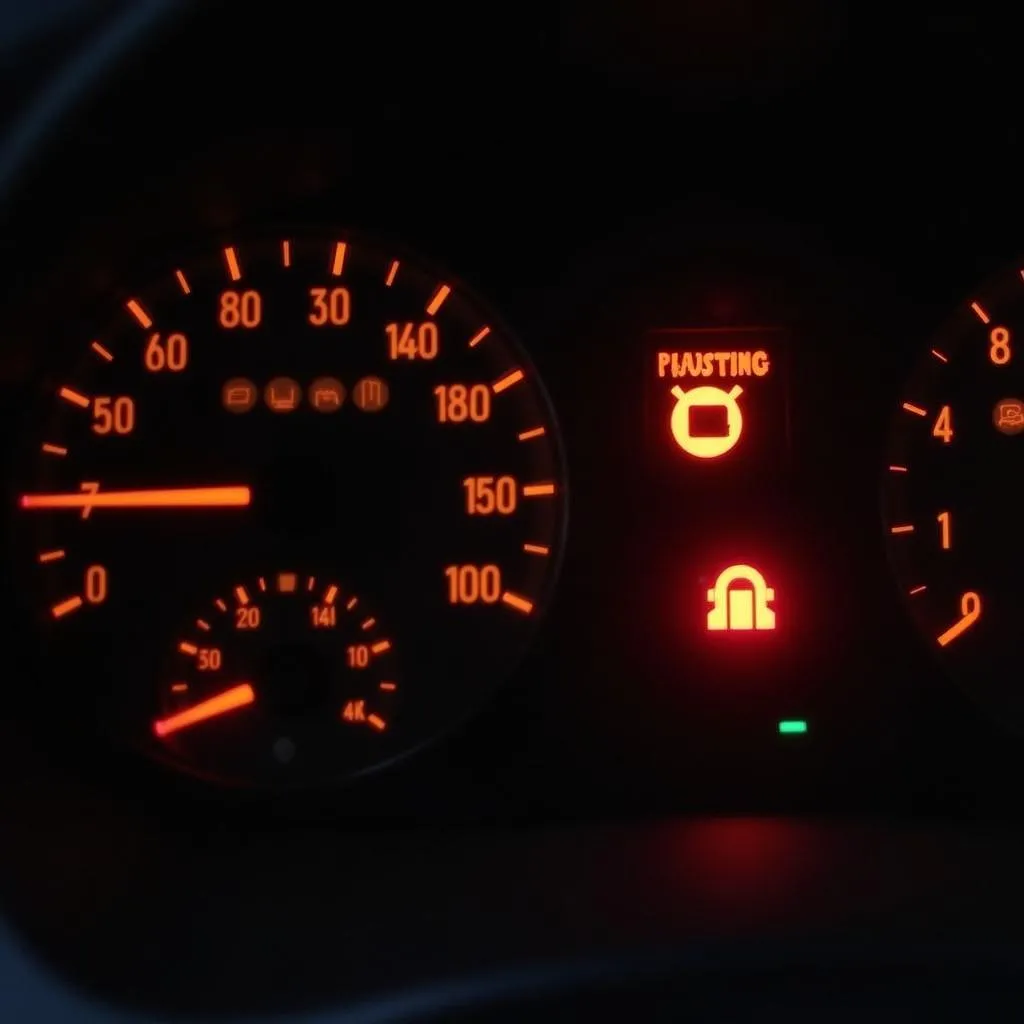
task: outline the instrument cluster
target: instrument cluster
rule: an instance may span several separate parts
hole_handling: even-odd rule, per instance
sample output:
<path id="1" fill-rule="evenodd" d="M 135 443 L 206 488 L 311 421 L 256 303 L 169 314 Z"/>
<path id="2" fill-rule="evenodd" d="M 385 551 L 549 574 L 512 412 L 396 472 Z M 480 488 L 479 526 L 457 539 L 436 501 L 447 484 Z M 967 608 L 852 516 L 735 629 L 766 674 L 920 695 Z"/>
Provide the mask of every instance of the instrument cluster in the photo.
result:
<path id="1" fill-rule="evenodd" d="M 4 239 L 19 282 L 4 305 L 2 398 L 9 540 L 3 610 L 19 756 L 82 771 L 109 791 L 161 791 L 189 801 L 327 801 L 369 816 L 838 805 L 986 800 L 1024 760 L 1024 708 L 1014 682 L 1022 604 L 1015 482 L 1024 439 L 1024 224 L 1000 207 L 1006 171 L 964 162 L 953 206 L 948 185 L 915 175 L 943 150 L 942 136 L 897 137 L 904 106 L 886 102 L 896 65 L 856 90 L 848 78 L 794 80 L 784 104 L 697 104 L 554 63 L 519 90 L 500 74 L 509 49 L 459 108 L 445 103 L 454 83 L 442 75 L 427 112 L 413 88 L 422 53 L 386 88 L 325 125 L 321 109 L 294 104 L 324 84 L 315 59 L 295 82 L 253 78 L 226 134 L 221 104 L 237 69 L 200 52 L 187 82 L 156 81 L 138 66 L 76 116 L 89 130 L 67 133 L 9 197 Z M 850 187 L 830 143 L 888 147 L 893 173 L 884 188 Z M 698 161 L 680 164 L 662 155 L 671 112 L 709 140 Z M 129 133 L 143 109 L 160 137 Z M 829 111 L 818 138 L 806 136 L 807 117 Z M 356 83 L 356 69 L 334 69 L 336 90 Z M 267 121 L 283 90 L 291 117 Z"/>

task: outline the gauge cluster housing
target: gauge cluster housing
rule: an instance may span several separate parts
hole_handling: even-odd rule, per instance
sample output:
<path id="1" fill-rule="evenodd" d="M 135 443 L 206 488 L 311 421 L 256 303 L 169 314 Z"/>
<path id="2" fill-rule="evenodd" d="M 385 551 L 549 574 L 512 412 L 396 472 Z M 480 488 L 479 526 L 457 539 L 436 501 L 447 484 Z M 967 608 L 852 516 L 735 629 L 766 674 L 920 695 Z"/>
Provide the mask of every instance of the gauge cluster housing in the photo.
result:
<path id="1" fill-rule="evenodd" d="M 894 403 L 927 340 L 983 274 L 1011 259 L 1020 239 L 1013 215 L 995 208 L 1007 168 L 963 159 L 960 206 L 925 168 L 959 159 L 927 113 L 905 129 L 914 97 L 893 93 L 899 62 L 882 58 L 870 83 L 852 75 L 849 35 L 829 68 L 797 67 L 777 100 L 748 93 L 701 96 L 602 71 L 598 55 L 575 51 L 558 29 L 494 42 L 493 56 L 454 71 L 452 39 L 422 47 L 404 33 L 386 62 L 395 72 L 371 95 L 359 85 L 381 52 L 340 66 L 329 60 L 332 45 L 290 25 L 272 42 L 273 24 L 256 16 L 237 40 L 222 13 L 176 18 L 75 106 L 20 178 L 5 217 L 5 260 L 15 282 L 5 312 L 4 432 L 10 515 L 39 455 L 32 444 L 69 356 L 143 284 L 165 274 L 200 245 L 216 251 L 251 230 L 368 231 L 428 254 L 481 294 L 517 331 L 550 395 L 562 430 L 572 500 L 562 577 L 534 647 L 506 687 L 445 743 L 363 785 L 296 801 L 358 818 L 579 814 L 720 808 L 1001 806 L 1021 754 L 1018 742 L 951 685 L 908 620 L 887 564 L 877 485 Z M 768 331 L 784 393 L 751 458 L 681 459 L 660 411 L 651 429 L 649 337 L 662 331 L 735 332 Z M 91 690 L 46 674 L 23 590 L 5 592 L 12 677 L 23 680 L 11 705 L 24 755 L 129 799 L 155 793 L 188 815 L 212 798 L 97 733 Z M 773 593 L 778 628 L 746 634 L 708 629 L 708 595 L 729 566 L 749 566 Z M 849 153 L 858 145 L 889 154 L 848 187 Z M 701 144 L 700 159 L 679 163 L 666 157 L 670 137 L 683 129 Z M 285 77 L 266 73 L 256 53 L 306 53 Z M 537 57 L 528 83 L 509 76 L 524 46 Z M 152 75 L 152 57 L 190 67 L 188 77 Z M 925 62 L 956 43 L 939 25 Z M 781 722 L 803 722 L 806 732 L 780 732 Z M 932 87 L 952 103 L 952 90 L 936 77 Z M 1006 128 L 988 120 L 982 127 L 996 139 Z M 352 38 L 376 38 L 368 21 Z"/>
<path id="2" fill-rule="evenodd" d="M 375 49 L 340 67 L 329 59 L 332 43 L 303 34 L 270 41 L 271 25 L 257 15 L 237 39 L 219 13 L 192 13 L 146 43 L 110 83 L 87 94 L 19 181 L 4 228 L 5 259 L 17 285 L 5 309 L 4 423 L 6 474 L 12 500 L 32 470 L 43 402 L 76 347 L 144 282 L 155 280 L 197 247 L 222 248 L 247 231 L 307 225 L 321 231 L 367 230 L 416 248 L 451 269 L 508 319 L 536 364 L 560 421 L 572 501 L 562 576 L 537 642 L 507 687 L 455 735 L 405 768 L 308 802 L 353 817 L 491 816 L 730 808 L 999 805 L 1021 755 L 1018 742 L 950 685 L 908 622 L 887 563 L 877 487 L 891 413 L 915 357 L 983 271 L 1008 260 L 1020 241 L 1012 215 L 991 210 L 1006 168 L 963 162 L 962 208 L 949 209 L 947 185 L 924 171 L 945 153 L 945 135 L 920 121 L 904 132 L 907 96 L 890 103 L 897 63 L 883 61 L 869 84 L 850 76 L 850 53 L 841 47 L 831 70 L 804 69 L 775 102 L 749 94 L 696 97 L 628 78 L 602 77 L 592 55 L 565 53 L 558 31 L 502 40 L 489 30 L 495 58 L 473 66 L 473 91 L 442 55 L 457 46 L 449 39 L 422 48 L 404 34 L 386 60 L 395 73 L 372 95 L 358 85 L 384 53 Z M 651 428 L 647 341 L 653 331 L 751 331 L 774 332 L 785 396 L 753 459 L 680 460 L 666 423 Z M 46 676 L 22 589 L 5 592 L 13 678 L 25 680 L 13 702 L 27 754 L 124 798 L 156 793 L 188 814 L 211 798 L 97 735 L 87 688 Z M 726 567 L 750 564 L 774 594 L 778 629 L 745 635 L 708 629 L 708 595 Z M 843 154 L 859 144 L 890 156 L 845 186 Z M 699 159 L 678 164 L 665 148 L 682 126 L 699 143 Z M 255 54 L 307 52 L 286 77 L 269 75 Z M 538 57 L 526 85 L 508 77 L 523 45 Z M 188 77 L 153 74 L 157 54 L 163 66 L 187 61 Z M 780 722 L 804 722 L 805 733 L 780 733 Z"/>
<path id="3" fill-rule="evenodd" d="M 77 985 L 135 1007 L 252 1014 L 469 970 L 602 948 L 794 927 L 860 926 L 871 900 L 916 908 L 907 929 L 984 921 L 983 907 L 1004 903 L 1020 850 L 937 831 L 876 862 L 877 830 L 729 820 L 675 828 L 645 821 L 680 814 L 860 815 L 1017 821 L 1022 739 L 955 685 L 910 617 L 891 566 L 879 492 L 891 430 L 914 366 L 975 288 L 1022 252 L 1015 34 L 993 32 L 981 9 L 925 18 L 890 12 L 883 32 L 870 15 L 792 4 L 785 24 L 623 22 L 607 3 L 464 11 L 362 12 L 336 27 L 317 4 L 298 2 L 288 10 L 150 3 L 117 10 L 81 48 L 63 37 L 49 58 L 64 69 L 13 129 L 0 170 L 3 191 L 0 415 L 7 540 L 0 603 L 6 685 L 0 719 L 3 908 L 12 926 Z M 355 782 L 275 795 L 213 785 L 147 758 L 100 713 L 111 665 L 99 657 L 54 674 L 37 604 L 13 568 L 26 557 L 19 500 L 38 467 L 40 438 L 65 370 L 126 301 L 199 250 L 216 253 L 257 232 L 279 238 L 298 232 L 365 234 L 420 253 L 480 295 L 514 331 L 552 402 L 570 493 L 561 573 L 532 645 L 501 687 L 440 741 Z M 936 906 L 968 874 L 972 883 L 943 919 Z M 717 435 L 737 443 L 712 459 L 700 439 Z M 622 907 L 657 908 L 649 929 Z"/>

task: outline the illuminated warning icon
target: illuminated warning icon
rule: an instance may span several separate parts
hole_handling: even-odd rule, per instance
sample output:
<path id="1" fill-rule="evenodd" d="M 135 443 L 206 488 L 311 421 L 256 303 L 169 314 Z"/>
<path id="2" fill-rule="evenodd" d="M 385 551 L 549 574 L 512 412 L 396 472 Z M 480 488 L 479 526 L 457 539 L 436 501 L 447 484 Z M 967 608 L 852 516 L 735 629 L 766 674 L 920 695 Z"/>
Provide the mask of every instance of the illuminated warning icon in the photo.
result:
<path id="1" fill-rule="evenodd" d="M 713 588 L 707 590 L 707 599 L 711 605 L 707 618 L 707 631 L 774 630 L 776 626 L 776 612 L 768 605 L 775 600 L 775 590 L 768 586 L 763 575 L 751 566 L 738 564 L 727 568 L 718 577 Z"/>
<path id="2" fill-rule="evenodd" d="M 713 386 L 701 386 L 686 392 L 677 385 L 670 392 L 677 400 L 671 419 L 671 430 L 676 443 L 686 452 L 699 458 L 709 459 L 719 457 L 732 449 L 740 438 L 743 425 L 743 416 L 737 401 L 743 390 L 738 384 L 729 391 Z"/>
<path id="3" fill-rule="evenodd" d="M 381 410 L 387 405 L 389 397 L 389 389 L 385 381 L 375 376 L 370 376 L 362 379 L 356 384 L 353 390 L 353 399 L 358 408 L 365 412 L 376 412 Z"/>
<path id="4" fill-rule="evenodd" d="M 290 412 L 297 407 L 301 399 L 301 390 L 297 382 L 287 377 L 279 377 L 272 380 L 267 386 L 265 392 L 266 403 L 271 410 L 277 412 Z"/>
<path id="5" fill-rule="evenodd" d="M 257 400 L 258 392 L 255 383 L 245 378 L 232 378 L 225 383 L 222 390 L 222 398 L 225 409 L 234 413 L 245 413 L 253 408 Z"/>
<path id="6" fill-rule="evenodd" d="M 313 381 L 308 390 L 308 400 L 311 407 L 319 412 L 332 412 L 338 410 L 344 401 L 345 389 L 341 381 L 332 377 L 320 377 Z"/>
<path id="7" fill-rule="evenodd" d="M 997 429 L 1008 435 L 1013 435 L 1024 431 L 1024 402 L 1014 398 L 1007 398 L 997 402 L 993 411 L 993 422 Z"/>

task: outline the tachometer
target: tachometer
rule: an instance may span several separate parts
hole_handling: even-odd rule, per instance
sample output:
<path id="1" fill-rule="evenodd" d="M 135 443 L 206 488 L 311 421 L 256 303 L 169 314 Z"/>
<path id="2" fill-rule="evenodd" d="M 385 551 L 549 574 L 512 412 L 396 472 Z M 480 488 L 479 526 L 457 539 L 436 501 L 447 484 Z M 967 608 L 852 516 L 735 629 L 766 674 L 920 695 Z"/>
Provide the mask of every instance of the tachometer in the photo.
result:
<path id="1" fill-rule="evenodd" d="M 28 573 L 41 595 L 37 616 L 52 632 L 53 658 L 89 686 L 157 756 L 202 776 L 235 783 L 278 785 L 342 778 L 393 758 L 433 736 L 480 700 L 523 654 L 553 587 L 565 517 L 565 482 L 555 421 L 537 372 L 493 311 L 437 270 L 366 238 L 307 234 L 219 244 L 203 259 L 168 267 L 162 280 L 119 297 L 109 323 L 76 329 L 80 358 L 53 369 L 37 439 L 37 478 L 18 495 Z"/>
<path id="2" fill-rule="evenodd" d="M 1024 451 L 1024 296 L 1024 271 L 1018 265 L 965 300 L 929 345 L 900 399 L 885 471 L 885 523 L 892 560 L 905 599 L 926 640 L 961 684 L 1011 729 L 1024 729 L 1024 694 L 1017 682 L 1024 616 L 1024 595 L 1020 583 L 1020 568 L 1024 561 L 1024 539 L 1015 510 L 1018 471 Z"/>

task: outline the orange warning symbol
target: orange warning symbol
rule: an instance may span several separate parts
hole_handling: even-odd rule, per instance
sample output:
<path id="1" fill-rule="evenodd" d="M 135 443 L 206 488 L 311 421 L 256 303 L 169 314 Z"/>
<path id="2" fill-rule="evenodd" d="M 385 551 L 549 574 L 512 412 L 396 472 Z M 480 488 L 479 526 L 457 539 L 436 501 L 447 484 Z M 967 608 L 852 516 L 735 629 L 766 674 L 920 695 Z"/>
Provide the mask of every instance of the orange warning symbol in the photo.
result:
<path id="1" fill-rule="evenodd" d="M 735 384 L 729 391 L 713 386 L 702 386 L 686 391 L 675 385 L 670 392 L 678 400 L 671 415 L 671 433 L 681 449 L 698 458 L 709 459 L 720 457 L 732 449 L 740 438 L 743 426 L 743 416 L 737 400 L 744 390 Z"/>

